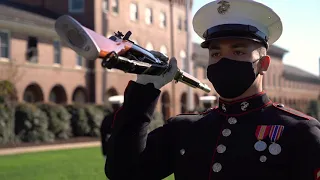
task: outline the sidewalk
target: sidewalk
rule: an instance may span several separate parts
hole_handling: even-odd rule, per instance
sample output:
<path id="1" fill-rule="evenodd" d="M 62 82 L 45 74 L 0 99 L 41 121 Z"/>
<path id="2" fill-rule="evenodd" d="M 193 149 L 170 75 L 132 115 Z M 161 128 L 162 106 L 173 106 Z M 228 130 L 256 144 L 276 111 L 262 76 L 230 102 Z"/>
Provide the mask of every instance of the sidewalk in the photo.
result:
<path id="1" fill-rule="evenodd" d="M 81 148 L 92 147 L 96 147 L 101 145 L 101 142 L 99 141 L 95 141 L 93 142 L 88 142 L 70 143 L 63 144 L 45 145 L 40 146 L 24 147 L 10 148 L 0 149 L 0 156 L 3 155 L 7 155 L 18 154 L 34 152 L 50 151 L 55 150 L 70 149 Z"/>

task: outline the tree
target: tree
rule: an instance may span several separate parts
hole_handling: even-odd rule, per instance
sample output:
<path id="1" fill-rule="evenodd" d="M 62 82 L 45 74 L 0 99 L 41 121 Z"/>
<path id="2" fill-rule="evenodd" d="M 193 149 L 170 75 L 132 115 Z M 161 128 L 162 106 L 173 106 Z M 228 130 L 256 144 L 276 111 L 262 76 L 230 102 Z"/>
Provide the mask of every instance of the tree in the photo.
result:
<path id="1" fill-rule="evenodd" d="M 20 68 L 18 64 L 15 61 L 11 60 L 7 63 L 4 63 L 4 64 L 0 66 L 0 103 L 8 103 L 13 101 L 17 99 L 16 95 L 16 91 L 15 86 L 17 82 L 21 79 L 23 74 L 20 70 Z"/>

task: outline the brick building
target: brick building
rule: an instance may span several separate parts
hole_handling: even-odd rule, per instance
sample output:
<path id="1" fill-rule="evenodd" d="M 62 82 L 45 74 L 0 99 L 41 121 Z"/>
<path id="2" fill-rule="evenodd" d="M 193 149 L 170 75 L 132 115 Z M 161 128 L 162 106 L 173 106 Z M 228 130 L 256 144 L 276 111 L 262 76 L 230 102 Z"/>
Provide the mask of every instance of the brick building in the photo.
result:
<path id="1" fill-rule="evenodd" d="M 183 0 L 172 0 L 171 6 L 169 0 L 142 0 L 136 1 L 124 0 L 21 0 L 8 0 L 0 2 L 0 40 L 1 44 L 0 59 L 0 78 L 7 78 L 14 83 L 19 101 L 35 102 L 40 101 L 61 103 L 86 102 L 103 103 L 108 96 L 122 94 L 129 80 L 135 79 L 135 75 L 126 74 L 117 70 L 104 70 L 100 65 L 100 60 L 85 60 L 61 43 L 53 28 L 54 20 L 62 14 L 69 14 L 85 26 L 105 36 L 110 36 L 113 32 L 120 31 L 124 33 L 129 30 L 133 32 L 131 39 L 141 46 L 146 48 L 160 51 L 171 56 L 177 57 L 178 65 L 181 69 L 185 69 L 186 45 L 186 14 Z M 320 78 L 293 67 L 282 64 L 282 58 L 286 51 L 277 47 L 273 46 L 269 52 L 273 59 L 271 67 L 265 79 L 264 86 L 274 100 L 282 102 L 286 104 L 304 109 L 310 100 L 319 98 Z M 157 109 L 167 117 L 185 111 L 187 87 L 181 83 L 175 84 L 171 83 L 165 86 L 162 90 Z M 202 81 L 210 85 L 206 77 L 205 67 L 208 56 L 207 51 L 200 48 L 198 44 L 193 44 L 191 49 L 193 49 L 191 64 L 194 75 Z M 195 106 L 200 105 L 199 96 L 208 95 L 199 90 L 193 90 Z M 18 78 L 14 78 L 12 74 L 13 69 L 17 69 Z M 173 14 L 171 27 L 171 7 Z M 209 95 L 216 95 L 214 91 Z"/>

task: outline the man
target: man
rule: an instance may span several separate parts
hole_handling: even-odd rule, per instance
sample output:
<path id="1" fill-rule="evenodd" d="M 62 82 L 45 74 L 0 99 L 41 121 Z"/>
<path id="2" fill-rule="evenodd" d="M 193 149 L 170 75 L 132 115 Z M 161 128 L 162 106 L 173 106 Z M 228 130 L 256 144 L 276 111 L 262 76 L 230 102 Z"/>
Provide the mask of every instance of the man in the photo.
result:
<path id="1" fill-rule="evenodd" d="M 193 22 L 195 32 L 205 40 L 200 46 L 209 49 L 210 56 L 207 71 L 208 78 L 219 95 L 218 107 L 202 114 L 188 115 L 180 115 L 169 119 L 168 123 L 147 135 L 146 131 L 150 120 L 150 116 L 154 110 L 160 93 L 159 89 L 172 80 L 177 68 L 174 57 L 169 61 L 173 68 L 163 77 L 139 75 L 136 81 L 131 81 L 126 88 L 124 104 L 117 114 L 113 125 L 114 129 L 109 142 L 108 157 L 105 168 L 106 175 L 111 179 L 133 179 L 160 180 L 173 173 L 176 180 L 233 180 L 237 179 L 254 180 L 310 180 L 319 179 L 320 173 L 320 126 L 318 121 L 313 118 L 277 103 L 273 103 L 262 89 L 262 79 L 271 62 L 270 57 L 266 55 L 266 49 L 280 37 L 282 30 L 282 24 L 280 19 L 273 10 L 260 3 L 248 0 L 231 0 L 227 1 L 215 1 L 207 4 L 196 13 Z"/>
<path id="2" fill-rule="evenodd" d="M 124 100 L 124 97 L 120 95 L 121 96 L 111 96 L 108 100 L 111 104 L 113 112 L 107 115 L 103 120 L 100 127 L 101 141 L 101 143 L 102 153 L 106 161 L 107 149 L 107 144 L 109 139 L 111 135 L 111 128 L 114 118 L 115 113 L 121 106 Z"/>

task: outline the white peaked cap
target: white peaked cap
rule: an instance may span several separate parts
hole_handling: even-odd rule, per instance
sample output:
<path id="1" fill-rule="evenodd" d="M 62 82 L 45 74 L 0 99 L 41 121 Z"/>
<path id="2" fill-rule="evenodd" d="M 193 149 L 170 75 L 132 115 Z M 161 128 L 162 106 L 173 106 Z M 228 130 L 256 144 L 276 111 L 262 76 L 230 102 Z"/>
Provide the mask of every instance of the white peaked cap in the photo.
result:
<path id="1" fill-rule="evenodd" d="M 251 0 L 217 0 L 209 3 L 200 8 L 196 13 L 193 19 L 193 26 L 194 30 L 202 39 L 207 40 L 204 36 L 204 33 L 209 29 L 220 25 L 233 24 L 249 25 L 255 27 L 267 37 L 267 44 L 270 45 L 277 41 L 280 37 L 282 33 L 283 29 L 282 23 L 280 17 L 270 8 L 265 5 L 255 1 Z"/>
<path id="2" fill-rule="evenodd" d="M 108 98 L 108 101 L 112 104 L 123 104 L 124 100 L 124 96 L 122 95 L 115 95 L 117 96 L 112 96 Z"/>
<path id="3" fill-rule="evenodd" d="M 198 99 L 202 102 L 212 102 L 218 99 L 217 98 L 216 96 L 202 96 Z"/>

